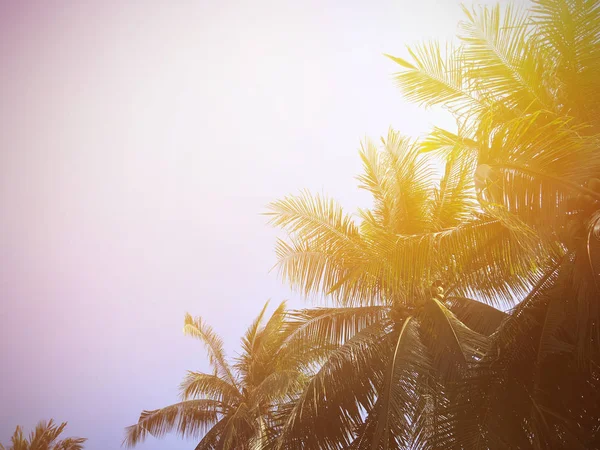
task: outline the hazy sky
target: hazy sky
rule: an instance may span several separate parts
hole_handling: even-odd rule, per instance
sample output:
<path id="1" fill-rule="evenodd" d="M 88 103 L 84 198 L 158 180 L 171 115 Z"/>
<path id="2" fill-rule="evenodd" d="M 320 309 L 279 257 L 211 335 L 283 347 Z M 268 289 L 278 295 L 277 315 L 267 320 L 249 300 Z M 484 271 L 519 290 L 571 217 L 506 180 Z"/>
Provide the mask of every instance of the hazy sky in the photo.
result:
<path id="1" fill-rule="evenodd" d="M 276 261 L 273 250 L 276 233 L 260 214 L 268 202 L 304 188 L 327 192 L 351 210 L 369 200 L 356 187 L 354 176 L 360 172 L 359 142 L 367 135 L 376 139 L 391 126 L 409 135 L 419 135 L 435 124 L 453 128 L 453 122 L 441 112 L 424 111 L 403 101 L 391 78 L 395 65 L 381 55 L 385 52 L 406 57 L 405 45 L 425 39 L 453 37 L 462 12 L 455 0 L 301 0 L 206 1 L 183 0 L 105 1 L 0 0 L 0 365 L 0 442 L 6 442 L 17 423 L 29 429 L 41 418 L 70 422 L 66 434 L 89 437 L 88 450 L 118 450 L 125 426 L 135 423 L 142 409 L 155 409 L 177 401 L 177 386 L 187 370 L 208 369 L 200 343 L 181 335 L 184 312 L 205 317 L 224 338 L 230 355 L 237 350 L 239 337 L 268 298 L 275 304 L 289 297 L 293 306 L 304 304 L 269 270 Z M 148 439 L 139 449 L 193 449 L 195 444 L 170 438 L 162 440 Z"/>

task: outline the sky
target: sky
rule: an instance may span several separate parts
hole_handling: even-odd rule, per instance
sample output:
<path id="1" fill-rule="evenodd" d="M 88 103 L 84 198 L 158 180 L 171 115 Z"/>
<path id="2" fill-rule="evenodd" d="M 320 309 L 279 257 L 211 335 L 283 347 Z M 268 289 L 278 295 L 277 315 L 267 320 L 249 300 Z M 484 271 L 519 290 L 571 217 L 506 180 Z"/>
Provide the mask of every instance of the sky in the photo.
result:
<path id="1" fill-rule="evenodd" d="M 309 304 L 283 284 L 273 267 L 276 232 L 262 214 L 269 202 L 304 189 L 330 194 L 349 210 L 370 204 L 354 178 L 361 170 L 358 151 L 362 138 L 384 136 L 390 126 L 409 136 L 420 136 L 435 125 L 453 129 L 454 123 L 444 111 L 426 111 L 404 101 L 393 81 L 394 65 L 383 53 L 407 57 L 406 45 L 429 39 L 451 39 L 463 12 L 454 0 L 300 0 L 160 0 L 128 1 L 0 0 L 0 442 L 7 443 L 17 423 L 29 430 L 42 418 L 69 422 L 66 435 L 88 437 L 87 450 L 120 449 L 124 427 L 135 423 L 142 409 L 155 409 L 177 401 L 177 387 L 187 370 L 208 370 L 201 344 L 182 335 L 184 313 L 203 316 L 223 338 L 229 355 L 235 356 L 240 336 L 269 297 L 272 309 L 285 298 L 293 308 Z M 194 442 L 171 437 L 160 440 L 151 438 L 137 448 L 148 450 L 194 448 Z"/>

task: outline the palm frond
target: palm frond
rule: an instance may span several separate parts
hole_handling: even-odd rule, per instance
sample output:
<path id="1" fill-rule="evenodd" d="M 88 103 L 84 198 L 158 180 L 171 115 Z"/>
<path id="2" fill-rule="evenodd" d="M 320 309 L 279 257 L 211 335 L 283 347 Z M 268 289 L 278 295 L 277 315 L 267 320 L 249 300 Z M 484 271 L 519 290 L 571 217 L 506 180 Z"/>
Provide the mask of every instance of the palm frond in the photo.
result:
<path id="1" fill-rule="evenodd" d="M 234 386 L 237 384 L 234 378 L 230 367 L 226 359 L 222 340 L 208 324 L 204 323 L 200 317 L 194 318 L 188 313 L 186 313 L 184 323 L 184 334 L 200 339 L 203 343 L 208 353 L 209 361 L 211 365 L 214 369 L 217 375 L 225 379 Z"/>
<path id="2" fill-rule="evenodd" d="M 198 444 L 195 448 L 195 450 L 221 450 L 222 448 L 220 441 L 222 434 L 227 424 L 228 418 L 224 417 L 214 424 L 210 429 L 202 438 Z"/>
<path id="3" fill-rule="evenodd" d="M 233 404 L 240 399 L 241 395 L 237 388 L 224 379 L 212 374 L 208 374 L 189 371 L 180 386 L 182 400 L 188 400 L 202 396 L 211 399 L 219 401 L 226 407 Z"/>
<path id="4" fill-rule="evenodd" d="M 389 361 L 386 371 L 382 389 L 371 414 L 376 414 L 377 422 L 371 441 L 371 450 L 388 449 L 391 442 L 396 442 L 401 448 L 407 446 L 411 432 L 412 422 L 415 418 L 414 404 L 417 393 L 423 389 L 415 384 L 415 374 L 423 374 L 429 371 L 429 362 L 426 357 L 419 339 L 417 322 L 410 316 L 404 320 L 398 334 L 394 337 L 395 343 L 393 355 Z"/>
<path id="5" fill-rule="evenodd" d="M 552 103 L 547 92 L 542 75 L 548 68 L 544 65 L 546 53 L 529 38 L 531 31 L 528 14 L 523 10 L 518 10 L 510 4 L 504 8 L 497 5 L 491 8 L 481 7 L 477 10 L 470 11 L 463 7 L 468 20 L 461 22 L 460 37 L 465 44 L 463 57 L 469 62 L 468 71 L 475 84 L 475 88 L 488 98 L 501 99 L 505 105 L 522 112 L 533 109 L 550 109 Z"/>
<path id="6" fill-rule="evenodd" d="M 218 420 L 222 405 L 220 401 L 205 399 L 180 402 L 158 410 L 143 411 L 137 424 L 131 426 L 126 429 L 125 446 L 132 447 L 141 442 L 149 435 L 156 437 L 161 437 L 170 432 L 174 431 L 184 438 L 190 437 L 199 438 L 211 428 Z"/>
<path id="7" fill-rule="evenodd" d="M 412 63 L 399 57 L 387 56 L 403 68 L 395 76 L 397 84 L 407 99 L 427 107 L 441 104 L 447 107 L 458 116 L 469 113 L 481 113 L 487 106 L 485 100 L 474 94 L 470 87 L 470 82 L 466 75 L 466 69 L 464 65 L 465 58 L 462 56 L 463 48 L 446 45 L 443 51 L 441 44 L 434 42 L 424 43 L 408 49 L 409 53 L 412 58 Z"/>
<path id="8" fill-rule="evenodd" d="M 281 410 L 283 421 L 276 449 L 286 449 L 301 445 L 311 448 L 331 449 L 349 445 L 353 431 L 361 422 L 361 410 L 370 408 L 373 403 L 375 394 L 374 386 L 378 384 L 383 368 L 388 358 L 391 340 L 386 336 L 384 323 L 378 322 L 361 330 L 337 349 L 332 352 L 317 374 L 312 378 L 298 399 L 287 407 Z"/>

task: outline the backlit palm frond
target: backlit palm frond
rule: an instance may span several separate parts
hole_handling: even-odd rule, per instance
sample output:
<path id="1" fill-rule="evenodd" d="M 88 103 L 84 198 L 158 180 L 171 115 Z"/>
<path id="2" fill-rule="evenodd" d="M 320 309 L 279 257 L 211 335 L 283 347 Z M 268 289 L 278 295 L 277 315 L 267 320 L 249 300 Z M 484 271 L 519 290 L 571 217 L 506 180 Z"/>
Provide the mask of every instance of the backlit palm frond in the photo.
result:
<path id="1" fill-rule="evenodd" d="M 463 56 L 470 78 L 474 80 L 474 87 L 487 98 L 502 102 L 510 108 L 521 112 L 543 108 L 551 109 L 552 103 L 545 81 L 545 75 L 549 68 L 544 66 L 545 54 L 542 47 L 535 45 L 535 41 L 529 38 L 532 30 L 527 12 L 517 10 L 511 5 L 502 8 L 497 5 L 491 8 L 484 7 L 471 11 L 464 8 L 467 20 L 460 23 L 461 30 L 460 37 L 465 44 Z"/>
<path id="2" fill-rule="evenodd" d="M 474 158 L 462 157 L 455 149 L 452 153 L 448 154 L 445 165 L 444 174 L 441 179 L 439 187 L 433 191 L 432 220 L 436 226 L 436 231 L 455 227 L 472 219 L 474 212 L 478 210 L 478 206 L 474 182 L 472 175 L 475 169 L 476 165 Z"/>
<path id="3" fill-rule="evenodd" d="M 378 289 L 378 280 L 376 274 L 364 269 L 372 260 L 369 247 L 362 242 L 360 251 L 354 247 L 347 247 L 342 250 L 334 248 L 330 253 L 328 247 L 316 242 L 311 242 L 299 237 L 289 237 L 290 244 L 282 240 L 277 240 L 276 251 L 281 277 L 307 296 L 320 295 L 331 295 L 336 302 L 346 305 L 354 305 L 362 301 L 372 304 L 379 304 L 382 300 L 382 294 Z"/>
<path id="4" fill-rule="evenodd" d="M 431 42 L 418 45 L 408 50 L 412 59 L 412 63 L 404 59 L 387 55 L 392 60 L 401 66 L 402 70 L 395 75 L 396 82 L 407 99 L 426 107 L 441 105 L 449 109 L 457 116 L 481 115 L 488 106 L 485 99 L 478 96 L 470 86 L 464 61 L 463 48 L 446 45 L 444 49 L 438 42 Z"/>
<path id="5" fill-rule="evenodd" d="M 557 104 L 562 106 L 563 114 L 575 117 L 585 123 L 592 123 L 598 128 L 598 91 L 600 75 L 600 6 L 595 0 L 533 0 L 532 16 L 537 32 L 535 38 L 540 44 L 546 47 L 553 63 L 557 69 L 556 75 L 561 83 L 557 93 Z"/>
<path id="6" fill-rule="evenodd" d="M 422 153 L 433 153 L 445 159 L 449 157 L 455 157 L 458 155 L 465 159 L 476 158 L 479 148 L 479 144 L 471 138 L 467 132 L 463 129 L 459 130 L 458 134 L 435 126 L 423 139 L 420 143 L 419 148 Z"/>
<path id="7" fill-rule="evenodd" d="M 205 433 L 217 422 L 221 408 L 221 402 L 215 400 L 201 399 L 180 402 L 161 409 L 149 411 L 143 411 L 137 424 L 127 428 L 124 443 L 127 447 L 132 447 L 141 442 L 149 435 L 156 437 L 161 437 L 168 433 L 173 431 L 183 437 L 190 437 L 199 438 Z"/>
<path id="8" fill-rule="evenodd" d="M 570 198 L 589 191 L 586 186 L 587 182 L 600 172 L 600 155 L 597 151 L 598 138 L 581 135 L 585 128 L 573 125 L 569 119 L 554 119 L 549 121 L 545 114 L 539 113 L 517 121 L 510 121 L 500 127 L 491 138 L 489 150 L 482 154 L 478 171 L 483 174 L 486 168 L 484 197 L 490 202 L 504 205 L 509 212 L 518 214 L 526 223 L 536 225 L 538 229 L 545 228 L 550 224 L 559 224 L 570 206 L 564 202 Z"/>
<path id="9" fill-rule="evenodd" d="M 209 361 L 218 376 L 225 379 L 234 386 L 237 384 L 226 358 L 222 339 L 219 337 L 209 325 L 202 321 L 200 317 L 194 318 L 187 312 L 184 321 L 184 333 L 189 336 L 196 337 L 202 341 L 208 353 Z"/>
<path id="10" fill-rule="evenodd" d="M 359 188 L 366 190 L 371 193 L 373 200 L 373 204 L 370 212 L 373 217 L 373 223 L 384 228 L 389 228 L 391 223 L 391 208 L 389 194 L 389 178 L 388 169 L 383 162 L 382 154 L 372 141 L 368 140 L 361 144 L 360 157 L 363 163 L 363 173 L 356 178 L 360 182 Z"/>
<path id="11" fill-rule="evenodd" d="M 389 206 L 391 222 L 385 227 L 389 232 L 400 234 L 412 234 L 427 227 L 431 219 L 428 208 L 427 200 L 433 187 L 433 181 L 434 171 L 429 159 L 421 154 L 419 146 L 416 141 L 409 139 L 390 129 L 386 138 L 382 140 L 383 147 L 380 160 L 387 177 L 385 185 L 386 189 L 386 198 Z"/>

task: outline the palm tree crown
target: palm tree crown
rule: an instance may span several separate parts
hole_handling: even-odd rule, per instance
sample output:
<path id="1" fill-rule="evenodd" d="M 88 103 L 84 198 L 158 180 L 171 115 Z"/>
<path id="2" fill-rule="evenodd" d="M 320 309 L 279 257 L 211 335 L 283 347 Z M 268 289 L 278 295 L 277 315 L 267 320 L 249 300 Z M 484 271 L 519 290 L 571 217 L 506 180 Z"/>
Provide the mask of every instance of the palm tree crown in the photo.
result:
<path id="1" fill-rule="evenodd" d="M 231 365 L 227 360 L 221 338 L 201 319 L 186 315 L 184 330 L 186 335 L 200 339 L 207 351 L 212 373 L 189 372 L 181 384 L 181 402 L 156 410 L 142 412 L 138 423 L 126 429 L 125 445 L 132 446 L 142 441 L 149 434 L 158 438 L 173 430 L 184 437 L 192 437 L 200 439 L 197 450 L 217 449 L 222 450 L 249 449 L 268 439 L 275 424 L 278 403 L 291 398 L 304 384 L 313 359 L 310 347 L 300 346 L 292 339 L 285 323 L 285 303 L 281 303 L 266 324 L 262 323 L 268 303 L 242 337 L 242 353 Z"/>
<path id="2" fill-rule="evenodd" d="M 29 438 L 25 437 L 22 428 L 18 426 L 17 427 L 11 438 L 11 443 L 9 447 L 5 447 L 0 443 L 0 450 L 82 450 L 87 439 L 83 438 L 72 438 L 58 439 L 68 424 L 65 422 L 58 425 L 52 419 L 47 422 L 43 421 L 39 422 L 34 431 L 30 433 Z"/>

